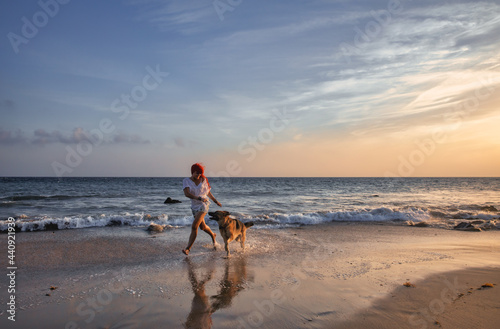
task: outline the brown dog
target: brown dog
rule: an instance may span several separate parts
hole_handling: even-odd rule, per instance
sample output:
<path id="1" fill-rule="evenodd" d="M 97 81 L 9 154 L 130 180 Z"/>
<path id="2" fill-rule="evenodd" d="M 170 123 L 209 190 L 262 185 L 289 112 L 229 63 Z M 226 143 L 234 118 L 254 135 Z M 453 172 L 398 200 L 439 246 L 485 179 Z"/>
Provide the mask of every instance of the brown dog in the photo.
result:
<path id="1" fill-rule="evenodd" d="M 220 233 L 224 240 L 225 245 L 225 249 L 227 253 L 227 257 L 230 257 L 230 252 L 228 246 L 229 243 L 234 240 L 239 241 L 244 252 L 245 247 L 244 244 L 246 237 L 246 230 L 255 224 L 251 222 L 244 223 L 236 219 L 230 218 L 230 213 L 226 211 L 218 211 L 214 212 L 209 212 L 210 218 L 211 220 L 215 220 L 218 222 Z"/>

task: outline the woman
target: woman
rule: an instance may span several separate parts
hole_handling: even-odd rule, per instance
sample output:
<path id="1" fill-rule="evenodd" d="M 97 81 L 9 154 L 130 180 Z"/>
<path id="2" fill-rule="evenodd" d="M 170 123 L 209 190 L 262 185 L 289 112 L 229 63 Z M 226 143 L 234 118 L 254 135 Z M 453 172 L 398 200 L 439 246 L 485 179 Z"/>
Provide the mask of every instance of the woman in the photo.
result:
<path id="1" fill-rule="evenodd" d="M 211 236 L 214 246 L 214 250 L 216 250 L 215 238 L 216 234 L 212 232 L 208 225 L 205 224 L 204 218 L 208 211 L 210 202 L 208 198 L 212 200 L 220 207 L 221 205 L 210 192 L 210 185 L 204 174 L 204 168 L 201 164 L 197 163 L 191 166 L 191 177 L 183 179 L 183 189 L 185 196 L 191 199 L 191 209 L 194 217 L 194 221 L 191 228 L 191 232 L 188 244 L 186 248 L 181 251 L 185 254 L 188 255 L 193 244 L 197 237 L 198 227 Z"/>

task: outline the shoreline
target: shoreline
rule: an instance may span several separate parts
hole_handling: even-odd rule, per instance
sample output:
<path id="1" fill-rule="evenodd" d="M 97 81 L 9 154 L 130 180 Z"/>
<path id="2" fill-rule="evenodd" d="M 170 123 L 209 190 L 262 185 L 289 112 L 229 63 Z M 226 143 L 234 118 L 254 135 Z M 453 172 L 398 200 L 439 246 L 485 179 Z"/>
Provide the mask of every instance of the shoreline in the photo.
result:
<path id="1" fill-rule="evenodd" d="M 333 212 L 328 213 L 320 212 L 302 213 L 297 217 L 293 214 L 285 214 L 261 215 L 262 218 L 239 218 L 245 221 L 254 221 L 258 229 L 281 229 L 315 225 L 351 223 L 357 225 L 384 225 L 430 227 L 451 230 L 455 229 L 465 231 L 479 231 L 500 230 L 500 215 L 483 214 L 470 218 L 442 218 L 443 214 L 437 212 L 425 219 L 405 219 L 406 215 L 393 211 L 392 216 L 398 213 L 397 218 L 388 218 L 384 220 L 353 220 L 349 211 L 342 214 L 349 219 L 337 219 L 331 214 L 341 214 Z M 9 232 L 9 225 L 18 233 L 69 230 L 120 228 L 133 228 L 140 229 L 152 223 L 176 228 L 189 227 L 192 220 L 192 216 L 181 216 L 168 221 L 164 213 L 159 215 L 141 214 L 136 213 L 127 217 L 113 216 L 94 218 L 98 225 L 76 218 L 53 218 L 49 219 L 31 218 L 24 215 L 11 217 L 7 220 L 0 220 L 0 234 Z M 377 213 L 381 208 L 370 211 L 357 213 L 358 216 L 373 216 L 372 212 Z M 12 219 L 14 224 L 9 223 Z"/>
<path id="2" fill-rule="evenodd" d="M 146 323 L 151 327 L 181 327 L 189 321 L 211 321 L 214 328 L 229 327 L 294 327 L 323 328 L 333 325 L 348 328 L 376 323 L 394 327 L 393 318 L 406 319 L 405 326 L 411 328 L 432 327 L 427 318 L 435 319 L 444 327 L 457 317 L 453 315 L 455 304 L 447 302 L 454 296 L 446 296 L 445 310 L 435 316 L 416 318 L 410 323 L 407 314 L 412 306 L 419 311 L 435 299 L 429 292 L 441 291 L 445 285 L 439 278 L 456 275 L 460 283 L 469 281 L 473 288 L 490 280 L 500 285 L 500 232 L 463 232 L 438 229 L 368 223 L 334 223 L 292 228 L 250 230 L 247 239 L 247 251 L 241 255 L 237 242 L 230 245 L 233 256 L 230 260 L 223 259 L 224 251 L 211 252 L 209 236 L 200 232 L 189 257 L 182 256 L 181 251 L 188 238 L 189 230 L 183 227 L 154 235 L 136 228 L 87 229 L 17 234 L 17 258 L 19 266 L 17 281 L 18 311 L 16 325 L 8 321 L 5 309 L 0 316 L 0 323 L 6 323 L 7 328 L 45 323 L 47 327 L 56 328 L 75 323 L 82 328 L 106 327 L 120 323 Z M 498 285 L 490 289 L 473 291 L 470 297 L 461 285 L 459 289 L 467 306 L 481 314 L 470 318 L 479 323 L 496 320 L 481 303 L 484 293 L 492 294 L 490 307 L 498 307 Z M 393 308 L 393 300 L 398 300 L 397 305 L 408 305 L 405 309 Z M 402 286 L 407 280 L 416 285 L 415 289 Z M 6 291 L 0 291 L 0 298 L 4 306 Z M 409 293 L 421 294 L 413 301 Z M 438 297 L 434 310 L 440 305 Z M 200 289 L 193 289 L 193 281 Z M 2 240 L 2 249 L 7 244 Z"/>

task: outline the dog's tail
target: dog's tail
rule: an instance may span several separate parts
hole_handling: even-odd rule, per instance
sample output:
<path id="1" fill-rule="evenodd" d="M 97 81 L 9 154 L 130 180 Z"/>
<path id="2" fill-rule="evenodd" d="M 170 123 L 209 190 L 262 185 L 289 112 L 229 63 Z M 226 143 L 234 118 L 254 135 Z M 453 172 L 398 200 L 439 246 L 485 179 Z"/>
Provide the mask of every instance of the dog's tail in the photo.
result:
<path id="1" fill-rule="evenodd" d="M 248 228 L 254 225 L 254 223 L 252 222 L 247 222 L 243 224 L 246 226 L 244 227 Z"/>

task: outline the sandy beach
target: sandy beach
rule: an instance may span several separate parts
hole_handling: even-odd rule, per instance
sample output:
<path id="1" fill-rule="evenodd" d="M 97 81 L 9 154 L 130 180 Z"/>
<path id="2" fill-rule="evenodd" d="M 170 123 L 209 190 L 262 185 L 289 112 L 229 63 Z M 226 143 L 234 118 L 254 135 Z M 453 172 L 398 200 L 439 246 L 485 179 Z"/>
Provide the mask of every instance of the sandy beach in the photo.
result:
<path id="1" fill-rule="evenodd" d="M 5 306 L 10 295 L 4 282 L 0 293 L 2 307 L 0 319 L 1 328 L 305 328 L 496 328 L 500 322 L 500 231 L 471 232 L 403 226 L 390 223 L 353 224 L 349 222 L 281 229 L 249 229 L 247 241 L 247 252 L 241 253 L 238 243 L 231 244 L 232 258 L 224 259 L 224 250 L 211 251 L 208 235 L 200 233 L 188 258 L 181 253 L 189 234 L 189 228 L 172 229 L 162 233 L 152 234 L 141 228 L 119 227 L 20 233 L 16 234 L 16 322 L 10 321 Z M 1 238 L 1 250 L 7 250 L 6 239 Z M 1 266 L 6 269 L 6 259 L 2 259 Z"/>

